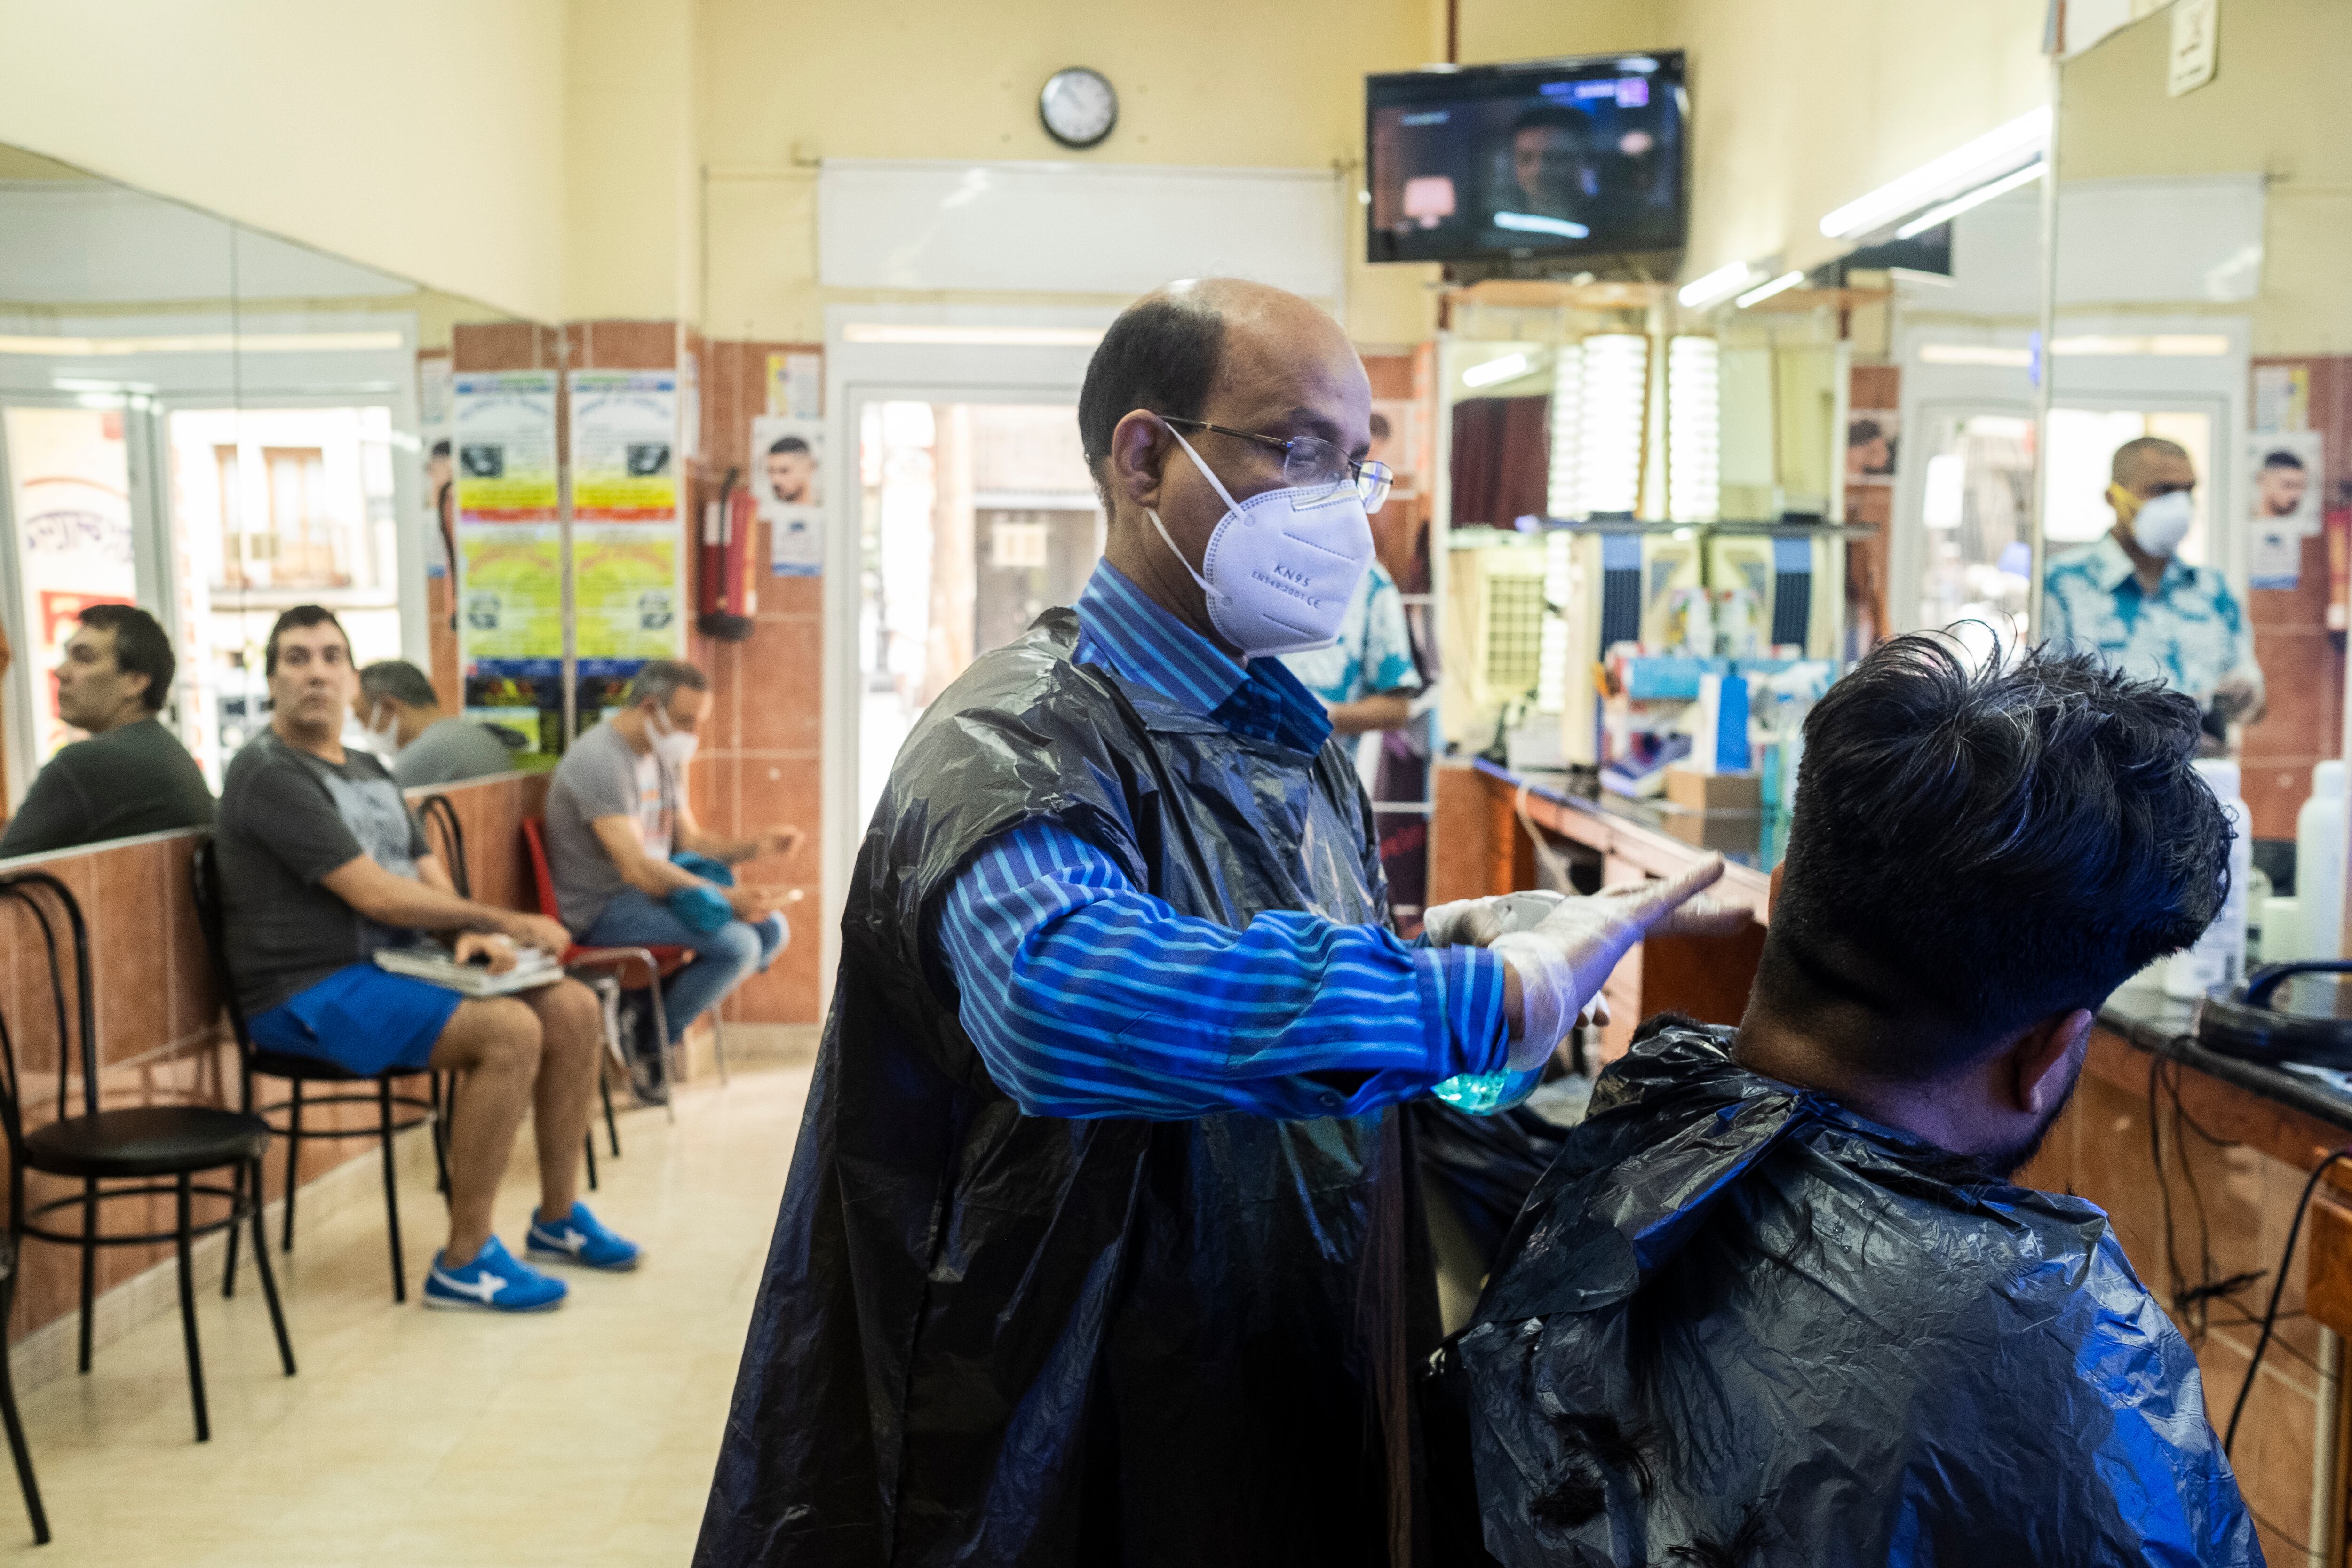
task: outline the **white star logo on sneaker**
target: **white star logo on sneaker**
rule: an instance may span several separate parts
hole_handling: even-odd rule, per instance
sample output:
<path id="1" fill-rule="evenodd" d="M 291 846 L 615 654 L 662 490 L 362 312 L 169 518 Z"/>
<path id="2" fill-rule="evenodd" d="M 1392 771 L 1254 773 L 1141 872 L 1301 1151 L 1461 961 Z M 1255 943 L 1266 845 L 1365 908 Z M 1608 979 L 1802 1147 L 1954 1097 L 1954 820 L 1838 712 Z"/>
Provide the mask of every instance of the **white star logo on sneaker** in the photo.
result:
<path id="1" fill-rule="evenodd" d="M 590 1238 L 586 1234 L 567 1225 L 562 1232 L 541 1232 L 544 1237 L 576 1258 L 583 1252 Z"/>

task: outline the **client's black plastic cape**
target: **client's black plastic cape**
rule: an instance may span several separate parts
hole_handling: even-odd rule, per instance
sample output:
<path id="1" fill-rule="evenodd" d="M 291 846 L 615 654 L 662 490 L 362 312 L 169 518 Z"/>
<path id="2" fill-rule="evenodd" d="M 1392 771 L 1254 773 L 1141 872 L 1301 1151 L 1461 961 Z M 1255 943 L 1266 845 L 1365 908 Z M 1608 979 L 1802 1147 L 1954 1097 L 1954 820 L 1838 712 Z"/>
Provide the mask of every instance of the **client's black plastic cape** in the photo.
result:
<path id="1" fill-rule="evenodd" d="M 1337 744 L 1313 757 L 1234 734 L 1102 669 L 1071 663 L 1076 617 L 1054 610 L 1014 644 L 982 656 L 916 725 L 867 832 L 847 895 L 837 986 L 695 1560 L 705 1568 L 780 1564 L 1402 1564 L 1423 1560 L 1414 1379 L 1439 1338 L 1410 1128 L 1401 1114 L 1284 1122 L 1230 1113 L 1173 1122 L 1030 1118 L 997 1088 L 957 1020 L 953 984 L 923 933 L 953 879 L 985 842 L 1024 823 L 1048 818 L 1115 857 L 1134 881 L 1182 912 L 1239 928 L 1263 910 L 1308 910 L 1349 924 L 1383 919 L 1384 890 L 1362 790 Z"/>
<path id="2" fill-rule="evenodd" d="M 1510 1564 L 1916 1565 L 1940 1564 L 2260 1564 L 2252 1527 L 2210 1425 L 2192 1353 L 2130 1270 L 2102 1212 L 2090 1204 L 1969 1176 L 1950 1156 L 1732 1063 L 1728 1030 L 1668 1023 L 1604 1074 L 1584 1121 L 1529 1198 L 1474 1319 L 1440 1356 L 1431 1420 L 1447 1560 Z"/>

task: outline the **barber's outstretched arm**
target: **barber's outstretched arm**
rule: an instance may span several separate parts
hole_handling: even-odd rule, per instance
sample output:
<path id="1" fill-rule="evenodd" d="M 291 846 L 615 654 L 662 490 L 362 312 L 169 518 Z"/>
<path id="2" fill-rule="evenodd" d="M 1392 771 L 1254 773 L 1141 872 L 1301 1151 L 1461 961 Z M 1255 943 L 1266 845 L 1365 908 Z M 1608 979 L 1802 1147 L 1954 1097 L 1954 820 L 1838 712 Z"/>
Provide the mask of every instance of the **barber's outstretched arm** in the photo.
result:
<path id="1" fill-rule="evenodd" d="M 1341 926 L 1304 912 L 1270 911 L 1239 931 L 1181 914 L 1135 887 L 1110 856 L 1053 826 L 1036 824 L 995 841 L 951 889 L 935 931 L 961 993 L 959 1016 L 999 1084 L 1033 1115 L 1184 1118 L 1233 1110 L 1282 1118 L 1354 1114 L 1416 1095 L 1455 1073 L 1496 1071 L 1512 1047 L 1509 972 L 1495 954 L 1466 947 L 1412 950 L 1380 926 Z M 1572 952 L 1590 968 L 1592 942 L 1617 944 L 1591 983 L 1594 991 L 1622 952 L 1691 890 L 1675 887 L 1580 902 L 1592 909 L 1542 936 L 1537 952 Z M 1532 1052 L 1538 1062 L 1559 1037 L 1557 1029 Z"/>

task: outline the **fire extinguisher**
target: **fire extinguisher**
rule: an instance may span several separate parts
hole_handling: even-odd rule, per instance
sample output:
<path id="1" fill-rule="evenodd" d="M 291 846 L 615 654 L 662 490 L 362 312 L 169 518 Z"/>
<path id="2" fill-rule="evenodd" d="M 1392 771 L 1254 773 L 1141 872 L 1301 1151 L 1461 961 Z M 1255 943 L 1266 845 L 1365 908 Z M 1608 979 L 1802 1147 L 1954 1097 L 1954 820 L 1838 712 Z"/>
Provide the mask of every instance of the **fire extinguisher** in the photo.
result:
<path id="1" fill-rule="evenodd" d="M 706 635 L 723 641 L 742 641 L 751 637 L 757 608 L 755 546 L 758 528 L 757 499 L 751 489 L 738 487 L 739 469 L 730 467 L 721 483 L 718 498 L 705 504 L 698 574 L 698 627 Z"/>

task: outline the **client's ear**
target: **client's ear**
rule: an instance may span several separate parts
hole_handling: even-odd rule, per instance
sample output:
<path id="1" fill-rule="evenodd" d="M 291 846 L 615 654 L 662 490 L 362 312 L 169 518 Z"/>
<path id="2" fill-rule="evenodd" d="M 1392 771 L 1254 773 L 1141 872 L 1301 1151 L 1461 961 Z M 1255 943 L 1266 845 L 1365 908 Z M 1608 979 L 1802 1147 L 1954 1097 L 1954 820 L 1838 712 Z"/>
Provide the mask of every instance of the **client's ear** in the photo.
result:
<path id="1" fill-rule="evenodd" d="M 2036 1117 L 2048 1112 L 2064 1097 L 2073 1080 L 2074 1062 L 2084 1046 L 2095 1019 L 2092 1011 L 2079 1008 L 2043 1019 L 2027 1028 L 2011 1047 L 2010 1055 L 2014 1076 L 2011 1092 L 2015 1110 Z"/>

